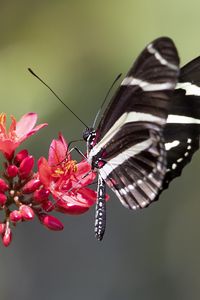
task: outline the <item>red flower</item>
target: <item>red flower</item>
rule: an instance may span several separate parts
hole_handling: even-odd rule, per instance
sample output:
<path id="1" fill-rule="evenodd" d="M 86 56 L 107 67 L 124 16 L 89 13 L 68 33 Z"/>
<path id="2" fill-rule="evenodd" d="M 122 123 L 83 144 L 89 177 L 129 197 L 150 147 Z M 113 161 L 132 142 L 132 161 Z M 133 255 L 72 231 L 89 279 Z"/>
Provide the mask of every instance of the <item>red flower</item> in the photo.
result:
<path id="1" fill-rule="evenodd" d="M 96 201 L 96 192 L 86 187 L 87 185 L 91 184 L 96 176 L 94 172 L 92 172 L 90 164 L 85 160 L 77 164 L 76 161 L 72 160 L 68 150 L 68 147 L 66 141 L 60 133 L 58 140 L 53 140 L 50 146 L 49 152 L 49 156 L 48 161 L 43 157 L 39 159 L 38 163 L 39 177 L 45 188 L 49 190 L 56 201 L 54 207 L 58 211 L 64 213 L 75 214 L 79 214 L 83 213 L 89 209 Z"/>
<path id="2" fill-rule="evenodd" d="M 33 220 L 36 215 L 42 225 L 51 230 L 58 231 L 62 230 L 64 227 L 60 220 L 55 217 L 50 215 L 51 211 L 55 210 L 62 213 L 77 214 L 85 213 L 96 201 L 96 192 L 88 188 L 87 185 L 91 184 L 95 178 L 95 174 L 86 160 L 79 163 L 71 159 L 67 144 L 60 133 L 58 140 L 53 140 L 50 146 L 48 162 L 43 156 L 38 160 L 38 172 L 34 172 L 34 164 L 35 158 L 29 154 L 28 150 L 24 149 L 16 154 L 15 150 L 22 142 L 47 124 L 42 124 L 34 128 L 38 116 L 32 112 L 23 116 L 18 123 L 13 116 L 9 130 L 6 130 L 6 118 L 5 114 L 0 114 L 0 151 L 4 156 L 6 161 L 2 165 L 0 184 L 0 209 L 2 217 L 0 221 L 0 236 L 5 247 L 9 246 L 12 240 L 12 227 L 21 222 L 29 222 Z"/>
<path id="3" fill-rule="evenodd" d="M 48 125 L 47 124 L 47 123 L 42 124 L 35 127 L 34 127 L 37 121 L 37 114 L 33 113 L 29 113 L 24 115 L 17 123 L 16 120 L 13 116 L 11 116 L 12 122 L 8 130 L 6 128 L 6 116 L 3 112 L 0 115 L 0 150 L 8 160 L 12 159 L 15 149 L 25 140 L 29 137 L 34 134 L 42 128 Z"/>

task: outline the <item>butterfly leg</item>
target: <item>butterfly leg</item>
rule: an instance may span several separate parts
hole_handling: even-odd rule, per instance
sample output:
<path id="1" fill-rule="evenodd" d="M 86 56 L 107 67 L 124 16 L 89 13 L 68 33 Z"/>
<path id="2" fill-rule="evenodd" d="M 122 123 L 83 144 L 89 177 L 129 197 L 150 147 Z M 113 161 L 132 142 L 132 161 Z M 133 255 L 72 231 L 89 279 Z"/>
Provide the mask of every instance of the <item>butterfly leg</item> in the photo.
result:
<path id="1" fill-rule="evenodd" d="M 102 178 L 100 174 L 99 174 L 98 178 L 97 197 L 96 209 L 95 218 L 95 235 L 98 240 L 101 241 L 104 235 L 106 224 L 106 199 L 105 201 L 106 195 L 106 186 L 105 182 Z"/>
<path id="2" fill-rule="evenodd" d="M 68 154 L 74 151 L 76 151 L 79 155 L 85 159 L 87 159 L 87 158 L 83 153 L 81 150 L 76 147 L 71 148 L 68 152 Z"/>

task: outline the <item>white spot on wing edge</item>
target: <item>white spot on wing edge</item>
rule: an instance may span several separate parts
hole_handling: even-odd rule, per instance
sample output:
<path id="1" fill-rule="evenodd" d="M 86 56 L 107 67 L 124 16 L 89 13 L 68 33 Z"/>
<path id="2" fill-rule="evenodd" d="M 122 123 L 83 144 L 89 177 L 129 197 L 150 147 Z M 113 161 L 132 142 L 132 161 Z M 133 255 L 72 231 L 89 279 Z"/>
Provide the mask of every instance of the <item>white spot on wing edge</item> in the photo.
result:
<path id="1" fill-rule="evenodd" d="M 177 164 L 175 163 L 172 164 L 172 169 L 175 170 L 177 166 Z"/>
<path id="2" fill-rule="evenodd" d="M 178 164 L 179 163 L 183 161 L 183 158 L 178 158 L 180 159 L 177 159 Z"/>
<path id="3" fill-rule="evenodd" d="M 149 202 L 147 201 L 142 201 L 140 204 L 141 207 L 143 208 L 149 204 Z"/>
<path id="4" fill-rule="evenodd" d="M 174 142 L 165 143 L 165 149 L 168 151 L 173 148 L 179 145 L 180 143 L 180 141 L 176 140 L 172 141 Z"/>

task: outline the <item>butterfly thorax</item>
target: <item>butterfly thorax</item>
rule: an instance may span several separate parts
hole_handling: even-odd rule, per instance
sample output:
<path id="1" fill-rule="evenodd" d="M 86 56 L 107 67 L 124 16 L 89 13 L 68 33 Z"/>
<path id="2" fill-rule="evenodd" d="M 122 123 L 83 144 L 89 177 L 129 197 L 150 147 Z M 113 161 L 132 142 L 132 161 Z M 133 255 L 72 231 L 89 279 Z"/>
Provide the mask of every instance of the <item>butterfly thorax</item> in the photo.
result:
<path id="1" fill-rule="evenodd" d="M 94 155 L 90 155 L 91 151 L 93 148 L 96 142 L 96 138 L 97 134 L 95 129 L 91 127 L 90 128 L 86 128 L 83 132 L 83 138 L 87 143 L 87 157 L 88 161 L 91 165 L 94 170 L 95 168 L 93 161 L 95 160 L 93 156 Z"/>
<path id="2" fill-rule="evenodd" d="M 94 147 L 96 146 L 97 133 L 95 129 L 93 128 L 86 128 L 83 133 L 83 138 L 87 143 L 87 157 L 88 161 L 91 165 L 93 170 L 102 168 L 105 164 L 105 162 L 103 159 L 105 149 L 99 149 L 98 147 Z"/>

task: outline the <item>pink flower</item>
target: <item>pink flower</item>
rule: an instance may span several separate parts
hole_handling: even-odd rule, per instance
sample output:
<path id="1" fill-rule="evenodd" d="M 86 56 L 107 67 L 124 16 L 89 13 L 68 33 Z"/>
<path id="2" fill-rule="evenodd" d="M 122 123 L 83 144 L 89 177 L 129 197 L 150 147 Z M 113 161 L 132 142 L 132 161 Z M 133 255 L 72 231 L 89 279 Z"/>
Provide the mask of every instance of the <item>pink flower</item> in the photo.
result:
<path id="1" fill-rule="evenodd" d="M 6 114 L 2 113 L 0 115 L 0 150 L 8 160 L 12 159 L 15 149 L 24 141 L 29 137 L 34 134 L 42 128 L 48 125 L 46 124 L 48 123 L 41 124 L 35 127 L 34 127 L 37 121 L 37 114 L 35 113 L 30 113 L 23 115 L 17 123 L 16 120 L 12 115 L 11 118 L 12 122 L 8 130 L 6 128 Z"/>
<path id="2" fill-rule="evenodd" d="M 5 160 L 2 165 L 0 184 L 0 209 L 2 217 L 0 221 L 0 234 L 2 242 L 5 247 L 9 246 L 12 240 L 13 227 L 17 226 L 17 224 L 21 222 L 25 223 L 33 220 L 36 215 L 43 226 L 51 230 L 58 231 L 63 230 L 64 226 L 58 218 L 49 214 L 54 211 L 71 214 L 80 214 L 86 212 L 96 201 L 96 192 L 87 187 L 95 178 L 95 174 L 86 160 L 84 160 L 78 163 L 72 159 L 68 150 L 68 146 L 61 133 L 56 141 L 55 138 L 50 145 L 48 162 L 43 156 L 38 160 L 38 172 L 34 172 L 34 166 L 35 158 L 29 154 L 28 150 L 24 149 L 17 153 L 15 151 L 22 142 L 47 124 L 42 124 L 38 126 L 34 127 L 38 116 L 32 112 L 23 116 L 18 123 L 13 116 L 9 130 L 6 130 L 6 114 L 0 114 L 0 151 L 4 156 Z"/>
<path id="3" fill-rule="evenodd" d="M 50 146 L 49 152 L 49 156 L 48 161 L 43 157 L 39 159 L 38 163 L 39 177 L 45 188 L 49 190 L 55 200 L 54 208 L 58 211 L 63 213 L 76 214 L 80 214 L 86 212 L 96 201 L 96 192 L 88 188 L 87 185 L 91 184 L 94 180 L 96 176 L 94 172 L 92 172 L 91 167 L 88 162 L 84 160 L 77 164 L 76 161 L 72 160 L 70 155 L 68 151 L 68 147 L 66 141 L 60 133 L 58 140 L 53 140 Z"/>

